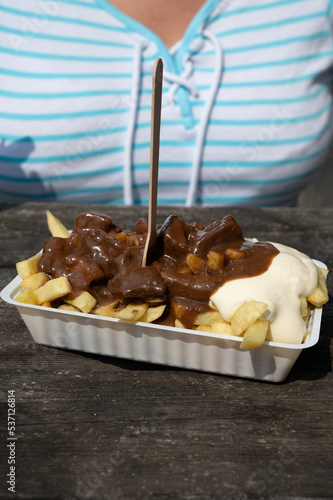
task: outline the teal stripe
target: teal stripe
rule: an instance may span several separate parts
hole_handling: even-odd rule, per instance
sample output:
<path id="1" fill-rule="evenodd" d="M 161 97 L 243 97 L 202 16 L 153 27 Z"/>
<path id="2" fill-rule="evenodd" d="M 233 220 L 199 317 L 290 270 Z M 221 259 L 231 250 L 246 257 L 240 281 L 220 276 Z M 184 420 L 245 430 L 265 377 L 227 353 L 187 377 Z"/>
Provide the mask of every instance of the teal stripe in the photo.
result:
<path id="1" fill-rule="evenodd" d="M 112 186 L 100 188 L 95 188 L 76 190 L 69 190 L 56 193 L 52 192 L 35 194 L 23 193 L 8 191 L 4 190 L 0 190 L 0 194 L 12 196 L 17 196 L 21 198 L 32 199 L 60 199 L 64 197 L 72 196 L 87 195 L 95 193 L 100 193 L 113 191 L 118 190 L 122 190 L 124 186 Z"/>
<path id="2" fill-rule="evenodd" d="M 152 88 L 140 88 L 139 93 L 141 95 L 151 95 L 152 91 Z M 164 94 L 168 92 L 170 87 L 168 86 L 162 88 L 162 94 Z"/>
<path id="3" fill-rule="evenodd" d="M 154 61 L 160 56 L 159 52 L 156 52 L 156 53 L 150 56 L 143 57 L 143 61 L 145 62 Z"/>
<path id="4" fill-rule="evenodd" d="M 106 90 L 73 92 L 45 93 L 36 93 L 18 92 L 6 90 L 0 90 L 0 97 L 18 98 L 27 99 L 57 99 L 68 98 L 93 97 L 97 96 L 118 95 L 130 95 L 132 91 L 123 89 L 125 90 Z"/>
<path id="5" fill-rule="evenodd" d="M 292 104 L 308 101 L 314 99 L 319 96 L 324 92 L 328 92 L 330 90 L 325 86 L 316 91 L 310 94 L 305 94 L 291 98 L 281 99 L 272 99 L 250 100 L 244 100 L 234 101 L 230 100 L 226 101 L 216 101 L 213 106 L 228 106 L 226 107 L 235 106 L 271 105 Z M 205 103 L 202 101 L 202 105 Z"/>
<path id="6" fill-rule="evenodd" d="M 0 11 L 15 15 L 28 17 L 36 19 L 46 20 L 52 20 L 52 22 L 60 22 L 70 24 L 85 26 L 99 29 L 103 29 L 109 31 L 123 32 L 124 33 L 128 32 L 127 28 L 109 25 L 73 18 L 68 18 L 51 14 L 51 15 L 46 14 L 48 13 L 41 14 L 34 12 L 18 9 L 13 8 L 2 5 L 0 5 Z"/>
<path id="7" fill-rule="evenodd" d="M 327 51 L 321 53 L 311 54 L 294 58 L 274 61 L 270 61 L 252 64 L 246 65 L 225 66 L 223 70 L 224 73 L 242 70 L 248 70 L 264 68 L 271 67 L 281 66 L 293 64 L 297 64 L 305 61 L 307 62 L 313 59 L 318 59 L 324 57 L 333 57 L 333 51 Z M 207 73 L 213 73 L 215 68 L 208 68 L 200 67 L 195 69 L 196 72 Z"/>
<path id="8" fill-rule="evenodd" d="M 288 182 L 289 181 L 302 179 L 304 176 L 303 175 L 295 177 L 287 177 L 284 179 L 267 179 L 261 182 L 261 181 L 256 182 L 256 181 L 241 181 L 239 182 L 235 181 L 225 182 L 229 185 L 232 184 L 239 185 L 237 184 L 260 185 Z M 159 187 L 165 187 L 163 188 L 172 187 L 181 187 L 188 186 L 188 181 L 168 181 L 164 182 L 158 182 Z M 145 189 L 149 189 L 149 182 L 145 182 L 141 184 L 136 184 L 133 188 Z M 204 186 L 213 185 L 220 182 L 215 180 L 200 182 L 200 186 Z M 316 171 L 318 169 L 314 169 L 312 172 L 305 174 L 306 177 L 312 176 Z M 281 196 L 285 194 L 285 190 L 283 193 L 278 193 L 277 196 Z"/>
<path id="9" fill-rule="evenodd" d="M 268 160 L 251 162 L 253 161 L 235 161 L 237 162 L 229 161 L 203 161 L 202 164 L 203 167 L 214 167 L 221 168 L 225 167 L 228 168 L 232 167 L 245 168 L 267 168 L 280 166 L 281 167 L 286 165 L 303 163 L 304 162 L 315 159 L 327 153 L 330 149 L 330 145 L 328 145 L 314 153 L 294 158 L 289 158 L 277 161 Z"/>
<path id="10" fill-rule="evenodd" d="M 91 203 L 95 203 L 111 205 L 117 205 L 124 206 L 124 200 L 122 199 L 114 199 L 112 200 L 108 199 L 104 200 L 97 199 L 90 202 Z"/>
<path id="11" fill-rule="evenodd" d="M 191 168 L 192 166 L 192 162 L 159 162 L 159 167 L 162 168 Z M 140 164 L 134 164 L 132 168 L 133 168 L 134 171 L 141 170 L 149 170 L 151 164 L 147 163 L 142 163 Z"/>
<path id="12" fill-rule="evenodd" d="M 317 167 L 306 173 L 295 176 L 291 176 L 282 178 L 270 179 L 254 180 L 250 179 L 246 180 L 241 180 L 227 179 L 226 181 L 217 179 L 213 180 L 200 181 L 200 186 L 209 185 L 216 185 L 217 183 L 221 183 L 227 185 L 244 185 L 255 186 L 276 184 L 287 183 L 293 182 L 305 179 L 314 175 L 317 171 L 319 167 Z"/>
<path id="13" fill-rule="evenodd" d="M 149 105 L 139 105 L 138 107 L 138 111 L 151 111 L 151 104 Z M 163 108 L 163 103 L 162 106 Z"/>
<path id="14" fill-rule="evenodd" d="M 0 47 L 0 52 L 21 57 L 26 57 L 39 59 L 54 60 L 74 61 L 87 62 L 130 62 L 134 59 L 131 57 L 93 57 L 89 57 L 85 55 L 81 56 L 71 55 L 55 54 L 34 52 L 12 49 L 5 47 Z"/>
<path id="15" fill-rule="evenodd" d="M 195 141 L 183 141 L 163 140 L 160 142 L 160 146 L 169 147 L 192 147 L 196 145 Z M 137 143 L 133 145 L 133 149 L 139 149 L 150 148 L 150 142 L 144 142 L 142 143 Z"/>
<path id="16" fill-rule="evenodd" d="M 67 113 L 47 114 L 19 114 L 0 112 L 0 118 L 12 119 L 17 120 L 46 120 L 63 119 L 83 117 L 105 115 L 110 115 L 124 113 L 128 112 L 128 108 L 113 108 L 111 109 L 106 109 L 86 111 L 72 112 Z"/>
<path id="17" fill-rule="evenodd" d="M 295 195 L 299 193 L 299 189 L 294 189 L 288 192 L 284 191 L 281 193 L 273 193 L 266 195 L 262 195 L 242 196 L 244 197 L 239 196 L 225 197 L 227 196 L 210 198 L 208 197 L 198 197 L 196 201 L 215 203 L 233 203 L 246 202 L 258 200 L 266 200 L 274 198 L 274 199 L 279 198 L 284 198 L 291 195 Z"/>
<path id="18" fill-rule="evenodd" d="M 97 137 L 117 133 L 126 132 L 127 128 L 125 125 L 125 127 L 121 127 L 104 129 L 71 133 L 64 134 L 46 135 L 27 136 L 25 137 L 14 135 L 10 135 L 0 132 L 0 140 L 15 141 L 20 141 L 20 143 L 27 141 L 28 142 L 38 142 L 61 141 L 82 138 Z"/>
<path id="19" fill-rule="evenodd" d="M 224 71 L 229 72 L 242 70 L 255 69 L 280 66 L 286 65 L 297 64 L 305 61 L 309 61 L 325 57 L 333 57 L 333 51 L 324 51 L 326 52 L 305 55 L 300 57 L 281 60 L 264 62 L 246 65 L 225 66 Z"/>
<path id="20" fill-rule="evenodd" d="M 310 35 L 306 36 L 302 36 L 280 40 L 272 42 L 268 42 L 261 44 L 248 45 L 244 46 L 223 49 L 223 52 L 225 55 L 228 54 L 238 53 L 250 51 L 264 50 L 272 48 L 300 42 L 310 41 L 322 38 L 329 38 L 331 35 L 329 31 L 323 31 Z M 197 55 L 210 55 L 207 53 L 201 53 Z"/>
<path id="21" fill-rule="evenodd" d="M 268 146 L 282 146 L 290 144 L 294 144 L 305 143 L 317 140 L 325 133 L 332 130 L 332 124 L 317 133 L 304 136 L 285 139 L 275 140 L 267 140 L 247 141 L 219 140 L 205 140 L 205 146 L 220 147 L 248 146 L 248 147 L 261 145 Z"/>
<path id="22" fill-rule="evenodd" d="M 73 43 L 80 43 L 106 46 L 115 47 L 128 48 L 133 49 L 134 45 L 117 42 L 104 41 L 95 39 L 90 39 L 75 37 L 70 37 L 57 35 L 53 35 L 38 33 L 27 33 L 21 30 L 19 30 L 0 25 L 0 31 L 11 34 L 16 35 L 28 40 L 32 38 L 47 40 L 66 42 Z"/>
<path id="23" fill-rule="evenodd" d="M 326 52 L 305 55 L 295 58 L 286 59 L 273 61 L 269 61 L 251 64 L 245 65 L 225 66 L 223 70 L 224 73 L 242 70 L 248 70 L 265 68 L 270 67 L 284 66 L 298 63 L 312 61 L 310 60 L 326 57 L 333 57 L 333 51 L 324 51 Z M 212 73 L 214 72 L 214 68 L 196 68 L 195 71 L 199 72 Z"/>
<path id="24" fill-rule="evenodd" d="M 305 81 L 318 79 L 318 73 L 313 73 L 297 77 L 288 79 L 276 80 L 267 80 L 248 82 L 239 82 L 221 83 L 219 87 L 222 88 L 253 87 L 270 86 L 283 85 L 288 85 Z M 197 86 L 198 90 L 206 90 L 208 86 Z"/>
<path id="25" fill-rule="evenodd" d="M 280 124 L 283 122 L 290 124 L 295 123 L 301 123 L 313 120 L 317 118 L 323 114 L 327 111 L 333 106 L 331 102 L 327 105 L 326 105 L 321 109 L 318 112 L 307 115 L 283 119 L 279 118 L 273 119 L 247 120 L 219 120 L 211 119 L 208 123 L 212 125 L 231 126 L 242 126 L 265 125 L 269 125 Z"/>
<path id="26" fill-rule="evenodd" d="M 269 29 L 277 27 L 285 26 L 291 24 L 303 22 L 308 20 L 312 20 L 317 18 L 324 17 L 326 18 L 326 12 L 324 11 L 313 12 L 313 13 L 302 16 L 284 19 L 278 21 L 250 26 L 246 26 L 239 28 L 234 29 L 220 32 L 216 35 L 219 37 L 224 37 L 237 34 L 254 31 Z"/>
<path id="27" fill-rule="evenodd" d="M 63 3 L 73 5 L 81 6 L 91 8 L 95 10 L 100 10 L 99 7 L 96 6 L 94 1 L 90 2 L 91 3 L 81 1 L 79 0 L 56 0 L 58 4 L 59 3 Z"/>
<path id="28" fill-rule="evenodd" d="M 13 76 L 27 78 L 50 79 L 76 79 L 101 78 L 105 78 L 118 79 L 131 78 L 131 73 L 118 73 L 120 74 L 112 73 L 57 73 L 37 73 L 20 71 L 12 70 L 4 68 L 0 68 L 0 74 L 4 74 L 9 76 Z"/>
<path id="29" fill-rule="evenodd" d="M 229 17 L 236 15 L 257 11 L 265 10 L 269 10 L 273 8 L 280 7 L 286 5 L 292 5 L 298 2 L 306 2 L 310 0 L 280 0 L 276 1 L 270 3 L 241 8 L 228 11 L 220 14 L 209 19 L 210 22 L 214 22 L 222 18 Z"/>
<path id="30" fill-rule="evenodd" d="M 110 168 L 77 173 L 68 174 L 60 173 L 59 175 L 47 176 L 38 176 L 37 178 L 31 177 L 25 178 L 11 177 L 13 176 L 0 175 L 0 179 L 5 181 L 19 183 L 30 184 L 44 182 L 57 182 L 65 180 L 85 178 L 89 177 L 93 177 L 101 175 L 106 175 L 118 173 L 123 171 L 123 167 L 121 166 Z M 70 167 L 63 166 L 63 170 L 65 171 L 65 169 Z"/>
<path id="31" fill-rule="evenodd" d="M 169 187 L 182 187 L 186 186 L 186 188 L 189 184 L 189 182 L 187 181 L 180 181 L 174 180 L 176 181 L 159 181 L 158 186 L 160 187 L 158 188 Z M 148 189 L 149 187 L 149 182 L 143 182 L 145 183 L 140 183 L 133 185 L 133 189 L 137 188 L 142 189 Z"/>
<path id="32" fill-rule="evenodd" d="M 328 12 L 327 10 L 328 17 L 330 17 L 332 12 L 333 4 L 333 0 L 330 0 L 330 2 L 328 8 Z"/>
<path id="33" fill-rule="evenodd" d="M 299 193 L 299 189 L 295 189 L 290 191 L 281 193 L 277 193 L 266 195 L 259 195 L 232 197 L 216 197 L 212 198 L 206 197 L 197 197 L 196 201 L 215 203 L 231 203 L 245 202 L 251 201 L 268 199 L 277 198 L 284 198 L 289 195 L 295 195 Z M 163 198 L 163 196 L 159 196 L 159 205 L 165 205 L 163 204 L 173 205 L 177 205 L 184 204 L 187 200 L 184 198 Z M 149 199 L 147 198 L 142 198 L 134 200 L 134 204 L 139 205 L 148 205 Z"/>
<path id="34" fill-rule="evenodd" d="M 7 163 L 11 163 L 18 164 L 22 163 L 27 164 L 38 164 L 58 162 L 66 162 L 74 160 L 80 160 L 84 158 L 88 158 L 92 157 L 101 156 L 106 154 L 110 154 L 118 152 L 123 151 L 124 147 L 120 146 L 119 147 L 109 148 L 82 153 L 63 155 L 59 155 L 43 157 L 33 158 L 26 158 L 10 157 L 0 156 L 0 161 L 3 161 Z"/>
<path id="35" fill-rule="evenodd" d="M 176 120 L 172 121 L 162 120 L 161 122 L 161 126 L 165 127 L 170 126 L 182 126 L 184 125 L 182 120 Z M 148 128 L 151 127 L 151 121 L 147 122 L 139 123 L 136 125 L 136 129 Z M 194 124 L 196 125 L 200 123 L 200 120 L 194 120 Z"/>
<path id="36" fill-rule="evenodd" d="M 159 196 L 158 205 L 162 206 L 163 205 L 180 205 L 185 204 L 186 200 L 185 198 L 164 198 L 161 196 Z M 141 198 L 139 199 L 134 199 L 133 203 L 135 204 L 133 205 L 148 205 L 149 203 L 149 199 L 147 198 Z"/>

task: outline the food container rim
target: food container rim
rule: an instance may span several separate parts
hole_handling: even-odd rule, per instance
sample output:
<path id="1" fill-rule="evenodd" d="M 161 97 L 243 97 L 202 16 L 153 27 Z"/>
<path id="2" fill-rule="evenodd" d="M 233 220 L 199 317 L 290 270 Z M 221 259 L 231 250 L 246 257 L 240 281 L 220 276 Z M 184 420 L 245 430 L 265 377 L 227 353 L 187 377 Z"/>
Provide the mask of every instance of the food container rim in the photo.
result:
<path id="1" fill-rule="evenodd" d="M 316 308 L 313 315 L 312 334 L 308 336 L 305 342 L 301 344 L 291 344 L 269 341 L 265 341 L 264 345 L 275 347 L 282 349 L 302 349 L 311 347 L 317 343 L 319 338 L 321 317 L 322 315 L 322 308 Z M 134 322 L 135 325 L 156 330 L 169 331 L 176 332 L 188 334 L 199 337 L 226 339 L 241 343 L 242 337 L 200 331 L 175 327 L 171 327 L 154 323 Z M 22 303 L 14 301 L 20 291 L 20 286 L 21 280 L 20 276 L 16 276 L 6 287 L 2 289 L 0 296 L 4 301 L 17 307 L 40 311 L 44 314 L 48 312 L 48 308 L 42 306 Z M 85 318 L 96 321 L 104 321 L 112 323 L 121 323 L 126 324 L 126 321 L 116 318 L 95 315 L 88 313 L 76 312 L 74 311 L 60 310 L 53 307 L 52 312 L 57 314 L 76 317 Z M 313 259 L 314 264 L 327 270 L 327 266 L 323 262 Z"/>

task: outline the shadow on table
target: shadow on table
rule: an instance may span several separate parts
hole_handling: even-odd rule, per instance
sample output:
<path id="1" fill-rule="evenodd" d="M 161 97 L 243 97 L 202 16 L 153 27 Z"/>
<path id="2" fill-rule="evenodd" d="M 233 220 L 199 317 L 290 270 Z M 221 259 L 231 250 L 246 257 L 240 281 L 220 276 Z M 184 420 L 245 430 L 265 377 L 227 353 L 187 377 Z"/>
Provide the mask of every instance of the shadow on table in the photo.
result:
<path id="1" fill-rule="evenodd" d="M 83 352 L 75 353 L 86 358 L 93 359 L 105 364 L 116 366 L 125 370 L 134 371 L 168 371 L 173 370 L 179 371 L 185 369 L 165 365 L 161 364 L 157 364 L 140 361 L 109 356 L 105 356 L 96 354 L 92 354 Z"/>

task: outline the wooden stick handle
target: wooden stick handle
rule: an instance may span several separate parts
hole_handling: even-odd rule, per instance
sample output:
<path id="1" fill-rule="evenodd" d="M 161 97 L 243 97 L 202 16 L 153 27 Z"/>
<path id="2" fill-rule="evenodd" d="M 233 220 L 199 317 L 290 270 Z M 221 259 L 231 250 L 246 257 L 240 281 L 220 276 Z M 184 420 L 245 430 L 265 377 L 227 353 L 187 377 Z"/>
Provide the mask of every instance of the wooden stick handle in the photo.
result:
<path id="1" fill-rule="evenodd" d="M 154 251 L 156 246 L 156 227 L 157 205 L 158 179 L 159 154 L 160 132 L 161 111 L 162 93 L 163 67 L 163 62 L 161 58 L 158 58 L 155 62 L 153 73 L 152 92 L 151 130 L 150 163 L 149 190 L 148 226 L 148 231 L 146 244 L 144 250 L 142 264 L 143 268 L 146 264 L 148 255 Z"/>

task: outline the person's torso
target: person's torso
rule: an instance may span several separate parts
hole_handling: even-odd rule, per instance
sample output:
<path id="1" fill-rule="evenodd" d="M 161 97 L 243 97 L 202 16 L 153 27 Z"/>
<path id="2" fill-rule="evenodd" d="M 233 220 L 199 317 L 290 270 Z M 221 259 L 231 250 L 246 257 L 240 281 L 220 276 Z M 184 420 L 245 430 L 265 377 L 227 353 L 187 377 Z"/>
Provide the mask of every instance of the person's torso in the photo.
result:
<path id="1" fill-rule="evenodd" d="M 156 57 L 162 57 L 165 71 L 160 148 L 159 203 L 172 204 L 196 203 L 200 205 L 221 204 L 271 205 L 292 204 L 301 188 L 312 178 L 327 154 L 331 137 L 331 70 L 333 51 L 327 0 L 258 1 L 208 1 L 192 21 L 183 39 L 170 50 L 150 31 L 113 8 L 106 0 L 60 1 L 29 0 L 25 2 L 0 0 L 0 199 L 6 201 L 37 200 L 145 204 L 148 200 L 152 70 Z"/>

